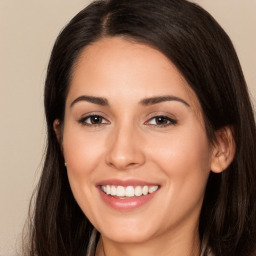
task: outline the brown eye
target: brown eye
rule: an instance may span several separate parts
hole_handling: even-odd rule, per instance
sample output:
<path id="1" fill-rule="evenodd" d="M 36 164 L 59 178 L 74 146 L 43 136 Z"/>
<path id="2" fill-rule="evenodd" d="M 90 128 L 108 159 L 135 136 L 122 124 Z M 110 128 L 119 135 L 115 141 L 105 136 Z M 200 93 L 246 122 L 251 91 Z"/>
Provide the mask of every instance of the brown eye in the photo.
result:
<path id="1" fill-rule="evenodd" d="M 91 126 L 94 125 L 100 125 L 109 123 L 108 121 L 101 116 L 97 115 L 90 115 L 85 117 L 80 120 L 79 119 L 79 123 L 83 123 L 82 124 Z"/>
<path id="2" fill-rule="evenodd" d="M 156 116 L 152 118 L 145 124 L 149 125 L 153 125 L 156 126 L 163 127 L 171 125 L 173 125 L 177 124 L 177 121 L 166 116 Z"/>
<path id="3" fill-rule="evenodd" d="M 92 124 L 98 124 L 102 123 L 103 118 L 100 116 L 92 116 L 90 117 L 91 123 Z"/>
<path id="4" fill-rule="evenodd" d="M 169 122 L 171 121 L 167 120 L 167 118 L 160 116 L 161 117 L 156 117 L 155 120 L 156 124 L 159 125 L 164 125 L 169 124 Z"/>

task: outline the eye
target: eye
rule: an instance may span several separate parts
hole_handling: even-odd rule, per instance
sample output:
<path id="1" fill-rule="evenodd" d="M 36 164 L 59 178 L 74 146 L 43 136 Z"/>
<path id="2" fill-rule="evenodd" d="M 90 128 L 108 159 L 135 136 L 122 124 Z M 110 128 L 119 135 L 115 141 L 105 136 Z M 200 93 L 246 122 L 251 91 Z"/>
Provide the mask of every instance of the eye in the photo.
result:
<path id="1" fill-rule="evenodd" d="M 84 124 L 82 125 L 95 126 L 104 124 L 108 124 L 110 122 L 108 121 L 101 116 L 99 115 L 90 115 L 85 117 L 84 117 L 78 121 L 80 122 L 78 123 Z"/>
<path id="2" fill-rule="evenodd" d="M 152 125 L 157 126 L 164 127 L 172 125 L 176 125 L 177 124 L 177 120 L 175 120 L 166 116 L 156 116 L 150 119 L 150 120 L 145 123 L 148 125 Z"/>

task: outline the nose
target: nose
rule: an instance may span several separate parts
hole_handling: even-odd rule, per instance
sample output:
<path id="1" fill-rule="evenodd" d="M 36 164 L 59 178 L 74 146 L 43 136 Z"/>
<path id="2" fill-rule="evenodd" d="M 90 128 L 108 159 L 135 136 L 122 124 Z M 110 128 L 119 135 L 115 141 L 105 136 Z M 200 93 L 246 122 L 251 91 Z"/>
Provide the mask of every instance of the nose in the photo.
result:
<path id="1" fill-rule="evenodd" d="M 143 148 L 142 137 L 138 131 L 136 131 L 136 128 L 127 125 L 127 126 L 120 127 L 113 130 L 109 138 L 108 143 L 108 149 L 106 155 L 106 163 L 110 166 L 116 168 L 114 169 L 123 170 L 134 168 L 137 168 L 145 163 L 145 156 Z"/>

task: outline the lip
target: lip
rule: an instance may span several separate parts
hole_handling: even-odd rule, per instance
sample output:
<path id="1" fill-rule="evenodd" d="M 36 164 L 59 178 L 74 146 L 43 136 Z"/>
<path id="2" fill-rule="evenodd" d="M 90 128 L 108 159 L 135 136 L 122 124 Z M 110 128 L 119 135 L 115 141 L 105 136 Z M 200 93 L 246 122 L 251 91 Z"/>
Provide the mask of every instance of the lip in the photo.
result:
<path id="1" fill-rule="evenodd" d="M 113 179 L 109 180 L 105 180 L 100 182 L 96 185 L 98 189 L 101 198 L 106 205 L 116 210 L 121 211 L 129 211 L 134 210 L 143 206 L 149 203 L 155 196 L 159 191 L 161 187 L 159 184 L 148 182 L 137 180 L 132 179 L 128 180 L 122 180 Z M 157 185 L 159 186 L 158 190 L 150 194 L 145 195 L 136 197 L 137 196 L 135 196 L 131 198 L 120 198 L 113 196 L 105 194 L 101 189 L 102 188 L 100 187 L 106 185 L 111 185 L 132 186 L 137 186 L 141 185 L 141 186 L 145 185 L 152 186 Z"/>

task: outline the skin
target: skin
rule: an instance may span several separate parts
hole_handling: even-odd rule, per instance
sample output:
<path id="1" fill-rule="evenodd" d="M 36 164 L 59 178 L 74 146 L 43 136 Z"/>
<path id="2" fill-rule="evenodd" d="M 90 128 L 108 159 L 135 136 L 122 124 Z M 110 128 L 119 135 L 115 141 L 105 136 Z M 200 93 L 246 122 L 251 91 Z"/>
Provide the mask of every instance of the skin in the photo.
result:
<path id="1" fill-rule="evenodd" d="M 110 256 L 123 255 L 131 256 L 152 255 L 199 255 L 199 249 L 198 222 L 206 184 L 211 169 L 219 173 L 228 164 L 227 157 L 219 157 L 221 148 L 226 152 L 232 155 L 225 147 L 226 143 L 219 144 L 223 147 L 216 147 L 210 145 L 207 137 L 202 116 L 202 112 L 197 98 L 175 66 L 160 52 L 146 45 L 136 43 L 120 38 L 104 38 L 84 49 L 74 68 L 71 83 L 66 102 L 64 125 L 61 142 L 71 188 L 76 200 L 84 213 L 101 234 L 101 239 L 98 245 L 97 254 Z M 102 200 L 96 184 L 107 179 L 135 179 L 160 185 L 160 188 L 149 202 L 138 208 L 128 211 L 119 211 L 110 207 Z M 143 99 L 148 98 L 167 95 L 177 98 L 156 103 L 142 104 Z M 78 98 L 85 95 L 107 99 L 108 105 L 102 105 Z M 98 123 L 92 124 L 89 115 L 97 115 L 102 117 Z M 60 126 L 57 119 L 53 127 L 60 139 Z M 162 123 L 158 122 L 157 116 L 166 116 Z"/>

